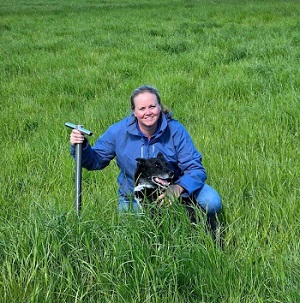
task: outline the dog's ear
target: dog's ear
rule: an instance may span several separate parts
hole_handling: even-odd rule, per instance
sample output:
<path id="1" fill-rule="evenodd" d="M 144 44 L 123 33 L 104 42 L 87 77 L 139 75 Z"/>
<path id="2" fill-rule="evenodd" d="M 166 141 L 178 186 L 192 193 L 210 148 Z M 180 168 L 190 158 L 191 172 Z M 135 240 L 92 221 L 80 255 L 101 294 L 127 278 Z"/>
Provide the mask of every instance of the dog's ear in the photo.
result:
<path id="1" fill-rule="evenodd" d="M 136 160 L 139 166 L 140 165 L 145 165 L 146 160 L 143 158 L 136 158 Z"/>
<path id="2" fill-rule="evenodd" d="M 157 158 L 162 159 L 160 160 L 165 160 L 163 155 L 160 151 L 157 156 Z"/>

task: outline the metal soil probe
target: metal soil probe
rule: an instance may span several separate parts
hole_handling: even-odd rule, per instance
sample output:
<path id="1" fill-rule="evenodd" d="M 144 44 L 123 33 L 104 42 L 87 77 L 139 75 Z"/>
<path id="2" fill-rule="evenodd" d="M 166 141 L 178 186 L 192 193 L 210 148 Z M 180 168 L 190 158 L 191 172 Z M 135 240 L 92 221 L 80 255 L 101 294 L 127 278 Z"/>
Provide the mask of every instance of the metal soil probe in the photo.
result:
<path id="1" fill-rule="evenodd" d="M 81 204 L 82 196 L 82 143 L 80 143 L 75 145 L 75 159 L 76 163 L 75 178 L 75 206 L 76 214 L 79 215 L 82 207 L 82 202 Z M 80 131 L 81 133 L 85 135 L 92 136 L 93 134 L 92 132 L 86 129 L 84 129 L 82 125 L 77 125 L 67 122 L 64 125 L 72 129 L 76 129 Z"/>

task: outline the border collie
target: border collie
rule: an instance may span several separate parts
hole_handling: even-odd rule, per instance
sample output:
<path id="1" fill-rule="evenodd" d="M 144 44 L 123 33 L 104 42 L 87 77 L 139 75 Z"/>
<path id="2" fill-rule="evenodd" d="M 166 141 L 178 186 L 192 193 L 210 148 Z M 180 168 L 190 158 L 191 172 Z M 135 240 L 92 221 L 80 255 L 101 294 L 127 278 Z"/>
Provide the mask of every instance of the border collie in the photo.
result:
<path id="1" fill-rule="evenodd" d="M 145 159 L 146 158 L 136 158 L 137 166 L 134 177 L 135 184 L 134 191 L 134 197 L 138 204 L 141 210 L 148 206 L 157 206 L 156 202 L 158 198 L 166 189 L 173 182 L 174 172 L 169 169 L 168 164 L 163 155 L 160 151 L 157 156 L 158 157 Z M 195 208 L 201 207 L 194 200 L 189 197 L 184 198 L 180 197 L 180 201 L 185 205 L 187 213 L 192 223 L 196 223 L 199 219 L 195 212 Z"/>
<path id="2" fill-rule="evenodd" d="M 134 195 L 135 200 L 139 203 L 141 207 L 146 202 L 150 203 L 154 203 L 157 199 L 172 182 L 172 178 L 174 177 L 174 172 L 169 169 L 168 164 L 164 158 L 162 153 L 159 152 L 156 158 L 137 158 L 137 168 L 135 172 L 134 179 L 135 182 Z"/>

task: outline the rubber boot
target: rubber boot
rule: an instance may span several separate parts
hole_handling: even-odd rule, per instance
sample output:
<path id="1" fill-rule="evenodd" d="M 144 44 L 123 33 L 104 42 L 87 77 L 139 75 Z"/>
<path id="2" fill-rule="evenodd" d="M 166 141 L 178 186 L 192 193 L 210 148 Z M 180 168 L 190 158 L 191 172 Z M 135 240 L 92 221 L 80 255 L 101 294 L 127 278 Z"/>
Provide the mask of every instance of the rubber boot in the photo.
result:
<path id="1" fill-rule="evenodd" d="M 216 214 L 207 214 L 207 219 L 206 224 L 208 232 L 211 234 L 213 239 L 217 246 L 218 247 L 223 248 L 223 243 L 221 235 L 220 229 L 217 218 Z"/>

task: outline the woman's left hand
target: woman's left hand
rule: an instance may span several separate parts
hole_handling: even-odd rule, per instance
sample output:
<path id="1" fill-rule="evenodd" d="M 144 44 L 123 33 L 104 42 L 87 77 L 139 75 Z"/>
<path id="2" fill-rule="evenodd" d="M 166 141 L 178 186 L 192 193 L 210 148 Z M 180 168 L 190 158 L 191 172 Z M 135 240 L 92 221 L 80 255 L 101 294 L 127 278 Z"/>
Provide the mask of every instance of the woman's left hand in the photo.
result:
<path id="1" fill-rule="evenodd" d="M 184 188 L 177 184 L 173 184 L 175 185 L 170 185 L 170 186 L 166 188 L 165 192 L 158 197 L 159 206 L 161 206 L 165 203 L 167 207 L 170 206 L 170 204 L 171 206 L 175 199 L 179 198 L 181 194 L 184 190 Z"/>

